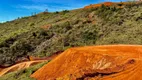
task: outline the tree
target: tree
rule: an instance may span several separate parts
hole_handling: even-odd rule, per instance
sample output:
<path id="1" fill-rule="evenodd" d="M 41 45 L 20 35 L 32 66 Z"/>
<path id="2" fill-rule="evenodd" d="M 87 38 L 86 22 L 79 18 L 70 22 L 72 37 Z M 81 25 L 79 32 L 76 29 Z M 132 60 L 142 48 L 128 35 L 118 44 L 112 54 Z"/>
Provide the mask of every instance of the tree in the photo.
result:
<path id="1" fill-rule="evenodd" d="M 48 8 L 47 10 L 46 8 L 44 12 L 48 12 Z"/>

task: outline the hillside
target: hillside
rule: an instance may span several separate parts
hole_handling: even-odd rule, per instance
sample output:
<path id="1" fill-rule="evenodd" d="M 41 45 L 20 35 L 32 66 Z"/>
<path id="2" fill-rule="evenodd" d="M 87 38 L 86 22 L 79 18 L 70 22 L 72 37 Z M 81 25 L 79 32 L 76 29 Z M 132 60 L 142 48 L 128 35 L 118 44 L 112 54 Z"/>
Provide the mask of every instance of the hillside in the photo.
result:
<path id="1" fill-rule="evenodd" d="M 9 65 L 14 64 L 16 60 L 21 59 L 27 56 L 27 55 L 43 57 L 45 56 L 49 56 L 59 51 L 63 51 L 71 47 L 82 46 L 98 45 L 111 44 L 142 44 L 142 4 L 140 3 L 136 5 L 135 3 L 131 3 L 131 5 L 123 5 L 123 8 L 121 8 L 113 6 L 107 6 L 103 5 L 99 7 L 95 8 L 85 8 L 74 10 L 70 10 L 72 11 L 65 10 L 61 12 L 52 12 L 54 13 L 46 12 L 40 13 L 36 15 L 31 15 L 33 16 L 19 18 L 15 20 L 0 24 L 0 65 L 5 65 L 5 66 Z M 117 6 L 121 6 L 120 4 Z"/>

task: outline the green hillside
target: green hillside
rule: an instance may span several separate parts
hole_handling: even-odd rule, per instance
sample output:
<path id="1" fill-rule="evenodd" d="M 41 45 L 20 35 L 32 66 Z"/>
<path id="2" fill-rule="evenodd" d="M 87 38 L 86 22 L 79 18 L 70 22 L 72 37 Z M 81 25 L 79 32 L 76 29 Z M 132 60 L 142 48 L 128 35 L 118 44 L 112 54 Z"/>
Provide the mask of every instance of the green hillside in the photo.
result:
<path id="1" fill-rule="evenodd" d="M 41 57 L 45 56 L 49 56 L 58 51 L 61 51 L 71 47 L 80 46 L 93 45 L 114 44 L 142 44 L 142 4 L 137 5 L 131 4 L 133 5 L 125 5 L 124 8 L 119 8 L 112 6 L 109 7 L 103 6 L 99 8 L 82 9 L 72 10 L 70 11 L 66 10 L 59 12 L 55 12 L 51 13 L 45 12 L 37 14 L 32 16 L 19 18 L 15 20 L 0 24 L 0 65 L 9 64 L 14 64 L 16 60 L 26 56 L 28 55 L 32 55 Z"/>

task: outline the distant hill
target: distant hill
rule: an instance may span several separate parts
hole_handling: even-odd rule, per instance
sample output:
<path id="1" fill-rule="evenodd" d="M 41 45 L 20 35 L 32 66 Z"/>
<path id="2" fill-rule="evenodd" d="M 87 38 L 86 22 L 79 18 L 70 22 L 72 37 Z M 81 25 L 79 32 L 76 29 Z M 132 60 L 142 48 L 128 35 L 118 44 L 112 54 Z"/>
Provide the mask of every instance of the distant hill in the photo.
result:
<path id="1" fill-rule="evenodd" d="M 45 12 L 37 14 L 32 16 L 19 18 L 15 20 L 0 24 L 0 65 L 9 65 L 14 64 L 16 60 L 21 59 L 29 55 L 34 56 L 41 56 L 39 57 L 49 56 L 56 52 L 65 50 L 71 47 L 79 46 L 83 46 L 111 44 L 142 44 L 142 3 L 132 3 L 132 2 L 129 4 L 124 4 L 120 3 L 118 4 L 114 4 L 108 3 L 112 5 L 110 6 L 102 5 L 98 7 L 92 7 L 79 9 L 70 11 L 66 10 L 59 12 L 55 12 L 51 13 Z"/>

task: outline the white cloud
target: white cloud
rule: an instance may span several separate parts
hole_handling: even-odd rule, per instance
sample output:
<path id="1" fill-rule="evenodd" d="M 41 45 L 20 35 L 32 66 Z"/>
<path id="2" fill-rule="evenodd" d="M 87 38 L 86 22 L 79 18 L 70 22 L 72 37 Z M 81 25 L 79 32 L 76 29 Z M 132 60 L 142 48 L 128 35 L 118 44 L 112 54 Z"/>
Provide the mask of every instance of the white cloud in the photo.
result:
<path id="1" fill-rule="evenodd" d="M 47 9 L 51 12 L 56 11 L 60 11 L 68 9 L 67 10 L 78 8 L 81 8 L 81 4 L 79 7 L 79 5 L 75 6 L 67 5 L 50 5 L 40 4 L 36 5 L 38 4 L 34 4 L 32 5 L 20 5 L 16 8 L 28 9 L 29 10 L 34 10 L 43 11 Z"/>
<path id="2" fill-rule="evenodd" d="M 49 7 L 46 5 L 20 5 L 19 8 L 27 9 L 32 10 L 38 10 L 42 11 L 46 9 L 47 8 Z"/>

